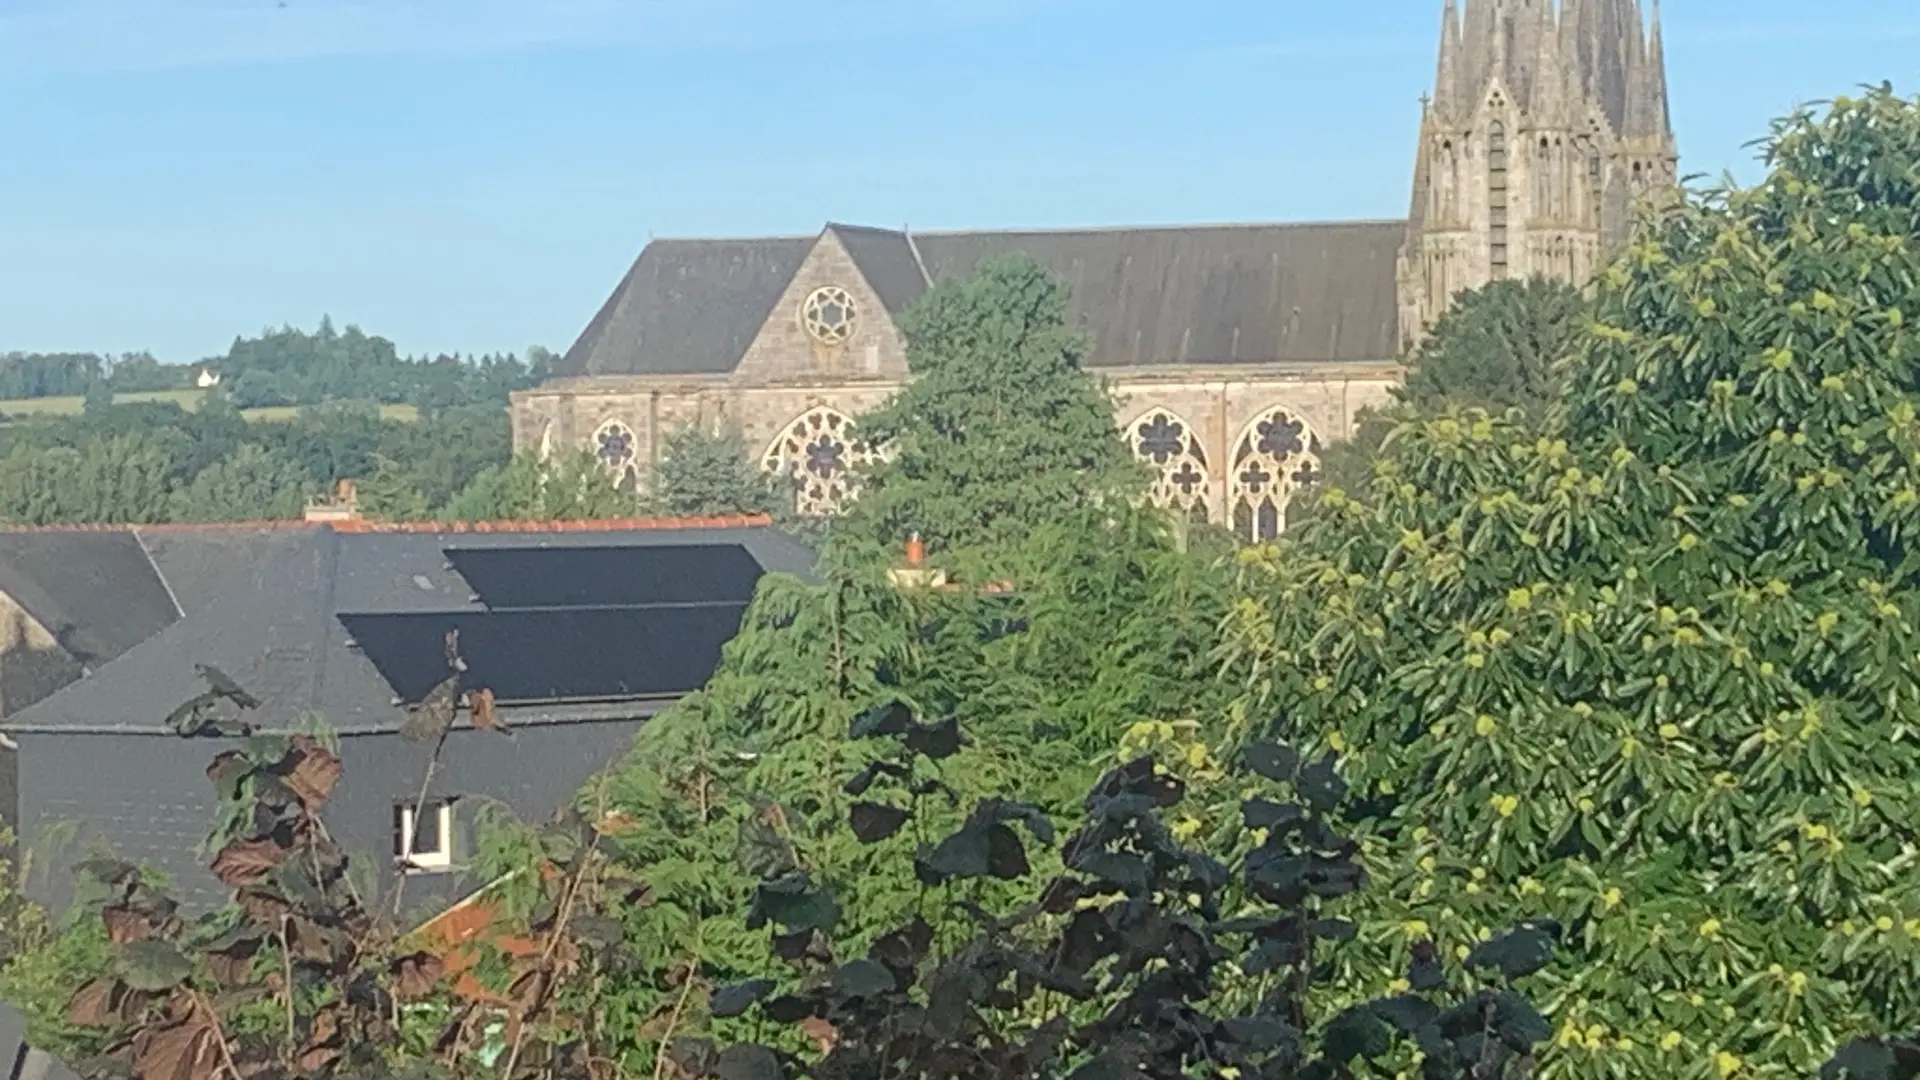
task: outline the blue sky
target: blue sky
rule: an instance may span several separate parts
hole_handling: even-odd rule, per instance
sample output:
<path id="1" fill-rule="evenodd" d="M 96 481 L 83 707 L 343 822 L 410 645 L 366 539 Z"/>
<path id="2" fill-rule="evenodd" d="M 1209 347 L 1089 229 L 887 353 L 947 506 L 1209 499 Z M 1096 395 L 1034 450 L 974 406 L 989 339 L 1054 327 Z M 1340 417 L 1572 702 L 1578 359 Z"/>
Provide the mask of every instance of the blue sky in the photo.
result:
<path id="1" fill-rule="evenodd" d="M 936 228 L 1400 217 L 1406 207 L 1418 97 L 1431 81 L 1440 0 L 620 0 L 217 0 L 0 0 L 0 349 L 153 350 L 165 360 L 196 360 L 270 324 L 313 325 L 324 312 L 392 338 L 407 352 L 567 347 L 650 235 L 812 233 L 826 220 Z M 1790 106 L 1889 78 L 1906 94 L 1920 91 L 1920 5 L 1911 0 L 1666 0 L 1663 16 L 1683 171 L 1756 178 L 1747 143 Z"/>

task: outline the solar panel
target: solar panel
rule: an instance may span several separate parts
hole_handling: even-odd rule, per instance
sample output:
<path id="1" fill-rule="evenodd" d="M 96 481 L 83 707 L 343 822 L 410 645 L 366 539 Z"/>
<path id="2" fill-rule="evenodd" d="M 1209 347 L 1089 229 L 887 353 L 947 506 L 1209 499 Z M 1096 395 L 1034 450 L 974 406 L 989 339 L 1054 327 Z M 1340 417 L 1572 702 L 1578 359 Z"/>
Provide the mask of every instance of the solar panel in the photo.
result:
<path id="1" fill-rule="evenodd" d="M 718 664 L 722 647 L 737 631 L 745 606 L 744 602 L 691 607 L 655 608 L 638 607 L 489 612 L 339 615 L 346 631 L 400 698 L 413 704 L 449 675 L 444 652 L 447 632 L 458 630 L 460 653 L 468 666 L 464 686 L 488 688 L 502 702 L 585 700 L 682 693 L 702 687 Z"/>
<path id="2" fill-rule="evenodd" d="M 749 600 L 764 570 L 743 545 L 733 544 L 627 545 L 553 547 L 473 547 L 444 549 L 448 560 L 488 608 L 607 606 Z"/>

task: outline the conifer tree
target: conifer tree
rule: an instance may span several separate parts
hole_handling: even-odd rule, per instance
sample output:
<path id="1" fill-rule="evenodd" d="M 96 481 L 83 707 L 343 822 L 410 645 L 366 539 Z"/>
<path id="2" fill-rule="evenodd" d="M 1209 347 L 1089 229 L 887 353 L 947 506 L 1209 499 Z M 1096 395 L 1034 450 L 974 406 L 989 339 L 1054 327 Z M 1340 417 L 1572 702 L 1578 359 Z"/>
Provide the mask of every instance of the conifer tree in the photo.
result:
<path id="1" fill-rule="evenodd" d="M 903 322 L 912 381 L 884 406 L 856 420 L 859 437 L 884 448 L 885 458 L 864 474 L 861 494 L 836 528 L 846 537 L 893 549 L 914 531 L 932 547 L 958 551 L 1015 547 L 1036 527 L 1086 506 L 1139 491 L 1138 474 L 1114 428 L 1112 400 L 1080 366 L 1087 344 L 1067 320 L 1069 291 L 1033 260 L 1020 256 L 988 261 L 974 275 L 941 283 L 918 302 Z"/>

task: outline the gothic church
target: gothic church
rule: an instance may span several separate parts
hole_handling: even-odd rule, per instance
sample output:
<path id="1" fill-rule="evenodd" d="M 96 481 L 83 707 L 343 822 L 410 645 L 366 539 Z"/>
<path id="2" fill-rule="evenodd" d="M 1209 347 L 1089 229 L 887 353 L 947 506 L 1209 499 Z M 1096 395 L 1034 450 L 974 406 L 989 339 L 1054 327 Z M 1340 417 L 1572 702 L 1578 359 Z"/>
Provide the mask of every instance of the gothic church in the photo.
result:
<path id="1" fill-rule="evenodd" d="M 830 224 L 815 236 L 652 241 L 544 384 L 516 395 L 512 407 L 516 449 L 589 445 L 613 473 L 643 479 L 669 433 L 681 425 L 725 423 L 743 430 L 764 467 L 790 482 L 798 510 L 825 515 L 850 496 L 849 470 L 875 451 L 850 435 L 851 418 L 885 400 L 908 376 L 896 316 L 938 280 L 969 273 L 984 259 L 1018 251 L 1038 260 L 1071 287 L 1075 314 L 1092 343 L 1087 361 L 1117 395 L 1120 427 L 1134 452 L 1157 470 L 1156 500 L 1263 541 L 1280 531 L 1291 494 L 1314 481 L 1321 442 L 1346 437 L 1359 409 L 1383 402 L 1401 373 L 1397 361 L 1458 292 L 1502 278 L 1544 274 L 1581 282 L 1625 237 L 1637 199 L 1678 183 L 1657 5 L 1648 29 L 1634 0 L 1470 0 L 1464 10 L 1446 0 L 1433 95 L 1425 99 L 1406 220 L 1017 232 L 912 232 Z"/>

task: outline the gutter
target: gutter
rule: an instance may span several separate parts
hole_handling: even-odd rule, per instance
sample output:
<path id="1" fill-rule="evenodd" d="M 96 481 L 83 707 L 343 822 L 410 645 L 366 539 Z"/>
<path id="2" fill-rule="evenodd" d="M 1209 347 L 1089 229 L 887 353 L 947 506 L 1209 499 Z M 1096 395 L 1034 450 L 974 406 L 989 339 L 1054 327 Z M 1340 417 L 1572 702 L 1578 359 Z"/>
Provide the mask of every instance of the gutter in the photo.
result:
<path id="1" fill-rule="evenodd" d="M 596 702 L 496 705 L 496 712 L 510 729 L 549 727 L 649 719 L 682 699 L 683 693 Z M 150 736 L 177 740 L 183 738 L 160 724 L 60 724 L 54 723 L 8 724 L 0 732 L 0 748 L 17 749 L 19 744 L 8 735 Z M 330 729 L 329 733 L 340 737 L 397 734 L 403 730 L 403 722 L 398 720 Z M 279 727 L 258 727 L 254 734 L 286 736 L 314 733 L 311 727 Z M 454 730 L 462 730 L 457 721 Z M 467 725 L 466 730 L 480 730 Z"/>

